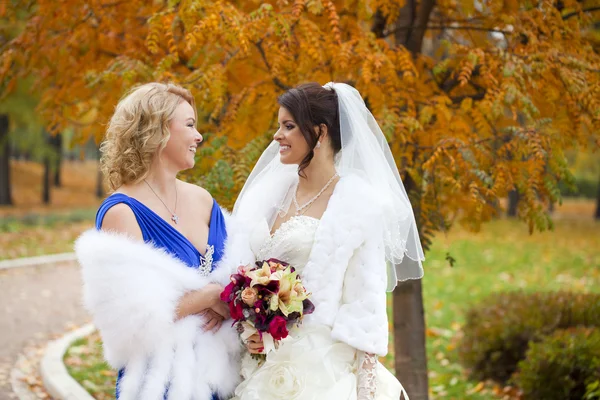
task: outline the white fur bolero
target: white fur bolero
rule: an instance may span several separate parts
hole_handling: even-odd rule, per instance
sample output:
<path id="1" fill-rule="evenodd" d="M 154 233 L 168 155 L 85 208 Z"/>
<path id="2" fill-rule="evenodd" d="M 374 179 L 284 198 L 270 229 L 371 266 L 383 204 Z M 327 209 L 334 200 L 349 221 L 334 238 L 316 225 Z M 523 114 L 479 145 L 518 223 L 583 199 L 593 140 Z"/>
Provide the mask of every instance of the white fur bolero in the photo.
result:
<path id="1" fill-rule="evenodd" d="M 386 309 L 387 270 L 383 240 L 382 214 L 377 195 L 369 189 L 370 185 L 355 174 L 342 177 L 336 186 L 317 230 L 308 263 L 303 269 L 302 276 L 305 286 L 312 294 L 311 299 L 315 305 L 315 312 L 305 318 L 305 324 L 313 323 L 324 324 L 332 328 L 332 337 L 362 351 L 383 356 L 388 352 L 388 323 Z M 251 264 L 255 259 L 250 244 L 254 226 L 246 221 L 247 226 L 228 238 L 230 246 L 222 263 L 228 269 L 234 269 L 238 266 Z"/>
<path id="2" fill-rule="evenodd" d="M 203 323 L 201 316 L 191 316 L 175 321 L 176 306 L 180 297 L 188 291 L 199 289 L 212 281 L 227 285 L 231 271 L 218 265 L 210 276 L 204 277 L 164 251 L 126 236 L 91 230 L 82 235 L 76 242 L 76 253 L 81 265 L 84 284 L 84 303 L 102 337 L 105 358 L 114 369 L 126 368 L 126 373 L 120 383 L 120 400 L 163 400 L 165 385 L 169 386 L 168 399 L 186 400 L 195 399 L 210 399 L 214 391 L 222 398 L 228 398 L 239 382 L 239 357 L 241 346 L 238 336 L 230 321 L 225 321 L 217 333 L 204 332 L 201 327 Z"/>

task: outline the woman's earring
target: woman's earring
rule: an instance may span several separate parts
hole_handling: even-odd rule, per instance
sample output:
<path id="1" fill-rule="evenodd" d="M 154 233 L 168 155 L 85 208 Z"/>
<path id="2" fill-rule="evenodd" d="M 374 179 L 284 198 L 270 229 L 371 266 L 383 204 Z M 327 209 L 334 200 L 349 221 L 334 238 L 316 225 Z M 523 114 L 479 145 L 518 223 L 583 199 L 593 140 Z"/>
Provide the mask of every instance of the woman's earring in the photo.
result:
<path id="1" fill-rule="evenodd" d="M 316 148 L 320 148 L 321 147 L 321 143 L 319 140 L 316 145 Z"/>

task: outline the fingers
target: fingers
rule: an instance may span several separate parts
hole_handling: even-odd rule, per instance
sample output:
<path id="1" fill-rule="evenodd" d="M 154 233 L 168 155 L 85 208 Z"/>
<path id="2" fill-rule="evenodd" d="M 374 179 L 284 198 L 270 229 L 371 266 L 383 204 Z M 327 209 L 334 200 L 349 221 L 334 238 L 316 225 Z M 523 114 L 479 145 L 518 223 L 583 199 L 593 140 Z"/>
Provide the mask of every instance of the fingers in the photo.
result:
<path id="1" fill-rule="evenodd" d="M 253 354 L 260 354 L 264 351 L 264 347 L 255 347 L 247 346 L 248 351 Z"/>
<path id="2" fill-rule="evenodd" d="M 203 331 L 211 331 L 215 332 L 218 331 L 223 321 L 223 317 L 211 309 L 206 309 L 204 315 L 205 319 L 205 323 L 203 326 Z"/>
<path id="3" fill-rule="evenodd" d="M 253 354 L 261 354 L 264 350 L 264 344 L 261 339 L 259 334 L 257 333 L 251 336 L 247 339 L 246 346 L 249 352 Z"/>
<path id="4" fill-rule="evenodd" d="M 210 318 L 203 326 L 202 329 L 206 332 L 214 330 L 218 323 L 219 323 L 218 319 L 214 318 Z"/>
<path id="5" fill-rule="evenodd" d="M 248 350 L 251 354 L 261 354 L 264 350 L 264 345 L 261 343 L 247 343 L 246 346 Z"/>
<path id="6" fill-rule="evenodd" d="M 221 315 L 220 315 L 213 310 L 211 309 L 207 309 L 203 311 L 205 317 L 209 318 L 207 319 L 222 318 Z"/>
<path id="7" fill-rule="evenodd" d="M 217 323 L 215 327 L 214 329 L 213 327 L 213 332 L 216 333 L 221 328 L 223 321 L 221 318 Z"/>

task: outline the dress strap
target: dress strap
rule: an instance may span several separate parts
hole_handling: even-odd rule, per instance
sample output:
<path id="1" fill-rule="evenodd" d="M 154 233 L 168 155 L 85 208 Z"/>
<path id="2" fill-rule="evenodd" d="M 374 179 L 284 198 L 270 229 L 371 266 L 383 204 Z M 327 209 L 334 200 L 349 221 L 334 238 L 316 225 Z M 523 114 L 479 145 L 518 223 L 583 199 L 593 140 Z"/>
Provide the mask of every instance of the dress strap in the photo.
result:
<path id="1" fill-rule="evenodd" d="M 222 259 L 224 251 L 225 243 L 227 236 L 225 217 L 219 205 L 215 199 L 213 199 L 213 206 L 211 215 L 208 244 L 214 247 L 213 262 L 216 263 Z"/>

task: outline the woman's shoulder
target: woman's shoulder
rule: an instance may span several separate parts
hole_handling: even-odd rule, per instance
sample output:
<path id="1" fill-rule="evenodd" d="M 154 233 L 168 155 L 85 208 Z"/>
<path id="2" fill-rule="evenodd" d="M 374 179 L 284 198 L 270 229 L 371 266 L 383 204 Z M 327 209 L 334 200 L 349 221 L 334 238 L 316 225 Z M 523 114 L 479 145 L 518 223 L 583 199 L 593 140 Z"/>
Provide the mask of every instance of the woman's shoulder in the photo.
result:
<path id="1" fill-rule="evenodd" d="M 190 199 L 202 205 L 208 206 L 212 206 L 214 201 L 212 196 L 207 190 L 202 187 L 195 184 L 190 183 L 178 180 L 179 185 L 183 189 L 183 193 Z"/>
<path id="2" fill-rule="evenodd" d="M 119 192 L 114 192 L 105 198 L 100 205 L 96 215 L 97 229 L 99 229 L 108 221 L 109 225 L 119 219 L 130 220 L 135 217 L 132 207 L 131 197 Z"/>
<path id="3" fill-rule="evenodd" d="M 130 205 L 125 202 L 113 203 L 105 212 L 101 220 L 98 223 L 98 228 L 104 231 L 109 231 L 117 233 L 126 234 L 137 239 L 142 239 L 143 236 L 136 217 Z"/>

